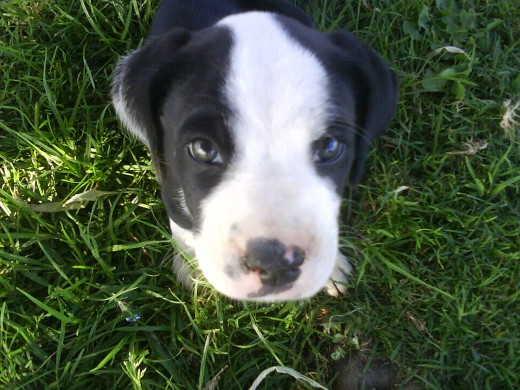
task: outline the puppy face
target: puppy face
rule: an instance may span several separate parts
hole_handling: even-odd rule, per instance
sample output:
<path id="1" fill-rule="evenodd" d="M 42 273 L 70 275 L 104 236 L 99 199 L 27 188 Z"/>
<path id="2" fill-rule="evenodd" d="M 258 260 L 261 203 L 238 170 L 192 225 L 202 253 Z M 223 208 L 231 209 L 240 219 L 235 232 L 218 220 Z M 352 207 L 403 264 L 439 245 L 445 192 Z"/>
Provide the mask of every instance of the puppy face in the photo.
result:
<path id="1" fill-rule="evenodd" d="M 213 27 L 194 33 L 175 31 L 167 36 L 153 40 L 121 62 L 116 72 L 113 94 L 116 111 L 127 127 L 150 148 L 162 188 L 162 193 L 174 234 L 190 231 L 192 238 L 189 243 L 206 278 L 221 292 L 233 298 L 266 301 L 300 299 L 312 296 L 324 286 L 334 269 L 338 255 L 338 215 L 341 195 L 344 185 L 358 181 L 366 150 L 371 139 L 386 126 L 395 108 L 396 83 L 393 75 L 369 49 L 351 36 L 339 35 L 326 36 L 287 18 L 266 13 L 251 12 L 227 17 Z M 379 81 L 391 92 L 380 92 L 379 86 L 370 85 L 370 76 Z M 366 76 L 364 67 L 377 69 L 380 74 Z M 374 105 L 378 108 L 379 119 L 369 119 Z M 357 64 L 363 55 L 367 60 L 367 64 Z M 389 100 L 374 103 L 373 99 L 382 98 Z"/>

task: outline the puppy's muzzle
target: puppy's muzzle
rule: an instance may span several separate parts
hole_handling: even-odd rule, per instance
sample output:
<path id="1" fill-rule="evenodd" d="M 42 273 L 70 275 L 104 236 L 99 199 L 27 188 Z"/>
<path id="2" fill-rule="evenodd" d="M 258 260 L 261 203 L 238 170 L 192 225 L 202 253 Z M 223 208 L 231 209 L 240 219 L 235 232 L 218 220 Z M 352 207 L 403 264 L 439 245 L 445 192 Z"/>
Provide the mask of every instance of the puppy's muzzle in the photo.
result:
<path id="1" fill-rule="evenodd" d="M 246 246 L 246 252 L 243 258 L 243 265 L 247 271 L 258 273 L 258 277 L 264 287 L 280 291 L 290 288 L 295 280 L 299 277 L 301 272 L 300 267 L 305 260 L 305 252 L 302 248 L 293 245 L 287 246 L 278 240 L 274 239 L 257 238 L 248 240 Z"/>

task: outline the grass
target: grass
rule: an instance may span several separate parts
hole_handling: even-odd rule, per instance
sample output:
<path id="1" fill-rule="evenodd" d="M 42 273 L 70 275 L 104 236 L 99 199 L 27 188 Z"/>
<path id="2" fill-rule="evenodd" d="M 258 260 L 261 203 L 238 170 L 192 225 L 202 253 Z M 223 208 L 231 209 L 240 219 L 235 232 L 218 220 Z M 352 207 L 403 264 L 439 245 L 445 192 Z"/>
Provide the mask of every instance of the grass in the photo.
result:
<path id="1" fill-rule="evenodd" d="M 110 75 L 118 57 L 142 42 L 158 1 L 80 0 L 33 1 L 11 0 L 0 2 L 0 371 L 1 389 L 81 388 L 188 389 L 201 388 L 248 388 L 263 369 L 283 364 L 330 388 L 336 374 L 331 363 L 355 350 L 367 350 L 372 357 L 387 356 L 399 366 L 399 388 L 452 389 L 516 389 L 520 372 L 520 152 L 520 128 L 513 122 L 504 130 L 504 102 L 520 100 L 520 10 L 514 0 L 495 2 L 465 0 L 359 1 L 300 1 L 322 30 L 349 28 L 379 51 L 400 75 L 402 88 L 398 113 L 389 131 L 379 140 L 369 159 L 370 168 L 362 185 L 348 192 L 345 200 L 341 241 L 357 268 L 346 295 L 339 300 L 321 294 L 308 302 L 266 305 L 235 303 L 205 287 L 199 296 L 184 292 L 171 274 L 169 263 L 174 252 L 158 190 L 145 148 L 122 132 L 109 102 Z M 309 388 L 287 375 L 270 374 L 259 388 Z"/>

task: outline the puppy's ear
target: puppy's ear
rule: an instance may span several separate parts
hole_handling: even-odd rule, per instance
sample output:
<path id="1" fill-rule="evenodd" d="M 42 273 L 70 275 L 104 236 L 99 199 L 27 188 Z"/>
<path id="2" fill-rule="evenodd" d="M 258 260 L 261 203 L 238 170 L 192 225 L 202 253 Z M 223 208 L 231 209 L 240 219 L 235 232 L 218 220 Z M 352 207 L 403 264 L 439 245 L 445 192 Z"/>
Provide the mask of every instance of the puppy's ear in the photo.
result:
<path id="1" fill-rule="evenodd" d="M 169 85 L 168 74 L 164 74 L 169 64 L 173 64 L 181 47 L 185 46 L 190 39 L 190 33 L 184 30 L 174 30 L 160 38 L 151 38 L 140 48 L 130 53 L 121 59 L 115 68 L 111 95 L 117 116 L 130 133 L 136 137 L 147 146 L 150 151 L 158 179 L 161 183 L 164 175 L 162 141 L 162 129 L 159 122 L 160 106 L 167 93 L 167 86 Z"/>
<path id="2" fill-rule="evenodd" d="M 356 155 L 349 176 L 349 183 L 352 187 L 360 182 L 367 153 L 373 140 L 387 128 L 396 111 L 398 95 L 398 80 L 396 74 L 389 68 L 381 57 L 367 45 L 350 33 L 345 31 L 337 31 L 329 34 L 329 38 L 335 46 L 343 52 L 343 60 L 349 65 L 345 67 L 344 77 L 354 88 L 355 107 L 357 125 L 355 147 L 354 151 Z"/>

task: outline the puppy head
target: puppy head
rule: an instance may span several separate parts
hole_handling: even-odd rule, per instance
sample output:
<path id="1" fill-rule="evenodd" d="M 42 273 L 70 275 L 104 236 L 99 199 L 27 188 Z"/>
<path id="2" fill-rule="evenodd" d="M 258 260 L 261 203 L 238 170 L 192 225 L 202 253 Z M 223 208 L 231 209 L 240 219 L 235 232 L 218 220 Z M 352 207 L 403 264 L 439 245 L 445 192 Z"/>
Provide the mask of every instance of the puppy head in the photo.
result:
<path id="1" fill-rule="evenodd" d="M 203 274 L 219 291 L 233 298 L 270 301 L 307 298 L 318 292 L 330 278 L 338 253 L 338 215 L 342 189 L 359 181 L 370 142 L 387 126 L 395 110 L 397 95 L 396 77 L 373 51 L 348 33 L 321 34 L 291 19 L 266 13 L 252 12 L 227 17 L 211 28 L 191 33 L 177 29 L 162 37 L 150 39 L 143 47 L 123 59 L 116 69 L 112 98 L 118 115 L 129 130 L 149 147 L 162 189 L 162 194 L 172 225 L 193 231 L 195 236 L 194 249 Z"/>

